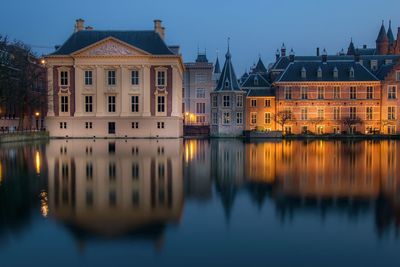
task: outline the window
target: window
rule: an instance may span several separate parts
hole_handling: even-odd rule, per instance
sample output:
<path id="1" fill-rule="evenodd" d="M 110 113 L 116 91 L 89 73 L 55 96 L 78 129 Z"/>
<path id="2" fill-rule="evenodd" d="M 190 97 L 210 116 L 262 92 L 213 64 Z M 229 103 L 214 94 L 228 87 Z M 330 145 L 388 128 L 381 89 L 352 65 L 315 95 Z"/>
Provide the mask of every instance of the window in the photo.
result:
<path id="1" fill-rule="evenodd" d="M 334 107 L 333 110 L 333 119 L 336 120 L 340 120 L 340 108 L 338 107 Z"/>
<path id="2" fill-rule="evenodd" d="M 166 86 L 166 71 L 162 70 L 158 70 L 160 71 L 157 71 L 157 86 Z"/>
<path id="3" fill-rule="evenodd" d="M 332 95 L 334 95 L 334 99 L 340 99 L 340 87 L 338 86 L 336 86 L 332 89 L 334 90 L 334 94 Z"/>
<path id="4" fill-rule="evenodd" d="M 350 119 L 355 119 L 357 115 L 356 107 L 350 107 L 349 110 L 349 115 Z"/>
<path id="5" fill-rule="evenodd" d="M 396 99 L 397 95 L 396 97 L 397 86 L 393 85 L 389 85 L 391 86 L 388 86 L 388 99 Z"/>
<path id="6" fill-rule="evenodd" d="M 111 134 L 115 134 L 115 122 L 108 122 L 108 133 Z"/>
<path id="7" fill-rule="evenodd" d="M 85 122 L 85 128 L 88 129 L 92 129 L 92 122 Z"/>
<path id="8" fill-rule="evenodd" d="M 308 88 L 304 87 L 301 87 L 301 99 L 308 99 Z"/>
<path id="9" fill-rule="evenodd" d="M 139 113 L 139 96 L 135 95 L 136 96 L 131 96 L 131 112 L 137 113 L 138 111 Z"/>
<path id="10" fill-rule="evenodd" d="M 396 71 L 396 81 L 400 81 L 400 71 Z"/>
<path id="11" fill-rule="evenodd" d="M 333 76 L 336 80 L 338 77 L 338 70 L 336 66 L 333 71 Z"/>
<path id="12" fill-rule="evenodd" d="M 372 120 L 373 118 L 373 108 L 371 107 L 366 107 L 366 120 Z"/>
<path id="13" fill-rule="evenodd" d="M 196 113 L 199 114 L 205 114 L 205 103 L 196 103 Z"/>
<path id="14" fill-rule="evenodd" d="M 132 122 L 132 126 L 131 124 L 132 129 L 138 129 L 139 127 L 139 122 Z"/>
<path id="15" fill-rule="evenodd" d="M 157 128 L 160 129 L 164 129 L 165 127 L 165 126 L 164 122 L 157 122 Z"/>
<path id="16" fill-rule="evenodd" d="M 285 87 L 284 90 L 284 95 L 285 99 L 289 100 L 292 99 L 292 92 L 291 87 Z"/>
<path id="17" fill-rule="evenodd" d="M 271 113 L 267 112 L 269 113 L 265 113 L 264 116 L 264 123 L 266 124 L 270 124 L 271 122 Z"/>
<path id="18" fill-rule="evenodd" d="M 378 61 L 376 60 L 371 60 L 370 65 L 371 65 L 371 69 L 374 71 L 376 71 L 378 67 Z"/>
<path id="19" fill-rule="evenodd" d="M 86 70 L 84 74 L 84 79 L 85 85 L 92 85 L 93 83 L 93 76 L 92 74 L 94 73 L 90 70 Z"/>
<path id="20" fill-rule="evenodd" d="M 256 124 L 257 122 L 257 113 L 255 112 L 251 112 L 250 115 L 250 123 L 252 124 Z"/>
<path id="21" fill-rule="evenodd" d="M 271 107 L 271 100 L 270 99 L 266 99 L 265 102 L 265 107 Z"/>
<path id="22" fill-rule="evenodd" d="M 320 120 L 324 120 L 324 109 L 322 108 L 318 108 L 317 113 L 317 118 Z"/>
<path id="23" fill-rule="evenodd" d="M 395 107 L 391 107 L 393 106 L 389 107 L 388 108 L 388 120 L 395 120 L 396 117 L 395 112 Z"/>
<path id="24" fill-rule="evenodd" d="M 68 71 L 61 71 L 60 74 L 60 85 L 63 86 L 68 86 L 69 82 L 68 75 Z"/>
<path id="25" fill-rule="evenodd" d="M 350 99 L 356 99 L 357 92 L 356 87 L 350 87 Z"/>
<path id="26" fill-rule="evenodd" d="M 85 112 L 89 113 L 93 112 L 93 96 L 85 96 Z"/>
<path id="27" fill-rule="evenodd" d="M 217 95 L 213 95 L 212 98 L 212 107 L 217 107 L 218 100 Z"/>
<path id="28" fill-rule="evenodd" d="M 67 122 L 60 122 L 60 129 L 67 129 Z"/>
<path id="29" fill-rule="evenodd" d="M 196 98 L 205 98 L 205 89 L 204 89 L 198 88 L 200 89 L 196 89 Z"/>
<path id="30" fill-rule="evenodd" d="M 139 85 L 139 71 L 137 70 L 132 70 L 131 73 L 131 84 L 134 85 Z"/>
<path id="31" fill-rule="evenodd" d="M 257 105 L 257 100 L 255 99 L 251 99 L 251 107 L 256 107 Z"/>
<path id="32" fill-rule="evenodd" d="M 308 118 L 308 112 L 307 108 L 302 108 L 301 111 L 301 120 L 307 120 Z"/>
<path id="33" fill-rule="evenodd" d="M 110 86 L 115 86 L 116 84 L 116 71 L 114 70 L 108 70 L 107 73 L 107 84 Z"/>
<path id="34" fill-rule="evenodd" d="M 223 112 L 223 124 L 230 124 L 230 112 Z"/>
<path id="35" fill-rule="evenodd" d="M 212 124 L 214 124 L 214 125 L 218 124 L 218 113 L 214 112 L 212 114 Z"/>
<path id="36" fill-rule="evenodd" d="M 318 78 L 322 78 L 322 70 L 320 66 L 317 71 L 317 76 Z"/>
<path id="37" fill-rule="evenodd" d="M 352 80 L 355 76 L 354 69 L 352 66 L 349 71 L 349 76 Z"/>
<path id="38" fill-rule="evenodd" d="M 205 123 L 205 116 L 203 115 L 200 115 L 196 116 L 196 123 Z"/>
<path id="39" fill-rule="evenodd" d="M 243 113 L 241 112 L 237 112 L 236 115 L 236 123 L 238 124 L 242 124 L 243 122 Z"/>
<path id="40" fill-rule="evenodd" d="M 337 126 L 332 126 L 333 132 L 335 134 L 340 134 L 340 127 L 336 125 Z"/>
<path id="41" fill-rule="evenodd" d="M 229 86 L 229 82 L 228 78 L 225 82 L 225 88 L 228 88 Z"/>
<path id="42" fill-rule="evenodd" d="M 236 103 L 237 107 L 243 107 L 243 95 L 237 95 L 236 99 Z"/>
<path id="43" fill-rule="evenodd" d="M 387 126 L 388 134 L 395 134 L 396 132 L 396 126 L 392 125 L 389 125 Z"/>
<path id="44" fill-rule="evenodd" d="M 367 89 L 367 99 L 373 99 L 373 87 L 372 86 L 368 86 Z"/>
<path id="45" fill-rule="evenodd" d="M 69 96 L 61 96 L 61 112 L 63 113 L 67 113 L 69 109 Z"/>
<path id="46" fill-rule="evenodd" d="M 161 113 L 165 112 L 165 96 L 157 96 L 157 112 Z"/>
<path id="47" fill-rule="evenodd" d="M 230 105 L 230 97 L 228 95 L 224 95 L 223 98 L 223 107 L 229 107 Z"/>
<path id="48" fill-rule="evenodd" d="M 317 90 L 317 95 L 318 93 L 317 98 L 320 99 L 324 99 L 324 87 L 318 87 Z"/>
<path id="49" fill-rule="evenodd" d="M 116 112 L 116 96 L 108 96 L 108 112 Z"/>

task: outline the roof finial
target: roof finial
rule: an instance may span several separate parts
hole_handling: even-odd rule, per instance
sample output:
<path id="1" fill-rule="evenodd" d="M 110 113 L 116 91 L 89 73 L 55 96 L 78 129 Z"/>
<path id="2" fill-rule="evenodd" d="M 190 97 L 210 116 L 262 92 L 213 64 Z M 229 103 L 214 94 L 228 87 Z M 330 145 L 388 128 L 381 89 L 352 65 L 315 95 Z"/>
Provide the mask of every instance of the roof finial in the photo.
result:
<path id="1" fill-rule="evenodd" d="M 227 49 L 226 59 L 227 59 L 231 57 L 230 52 L 230 37 L 227 38 L 228 51 Z"/>
<path id="2" fill-rule="evenodd" d="M 228 37 L 227 42 L 228 48 L 228 52 L 230 52 L 230 37 Z"/>
<path id="3" fill-rule="evenodd" d="M 384 26 L 384 20 L 382 20 L 382 26 Z"/>

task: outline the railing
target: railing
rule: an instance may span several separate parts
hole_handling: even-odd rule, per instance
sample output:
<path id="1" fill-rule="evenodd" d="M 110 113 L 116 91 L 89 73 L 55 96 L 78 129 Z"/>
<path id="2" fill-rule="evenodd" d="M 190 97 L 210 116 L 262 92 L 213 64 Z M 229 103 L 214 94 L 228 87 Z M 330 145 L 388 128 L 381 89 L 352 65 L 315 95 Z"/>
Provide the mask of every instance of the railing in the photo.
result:
<path id="1" fill-rule="evenodd" d="M 0 128 L 0 135 L 3 134 L 11 134 L 26 133 L 43 132 L 47 131 L 46 130 L 46 128 L 40 128 L 38 129 L 34 127 L 28 128 L 10 128 L 6 127 L 8 128 Z"/>

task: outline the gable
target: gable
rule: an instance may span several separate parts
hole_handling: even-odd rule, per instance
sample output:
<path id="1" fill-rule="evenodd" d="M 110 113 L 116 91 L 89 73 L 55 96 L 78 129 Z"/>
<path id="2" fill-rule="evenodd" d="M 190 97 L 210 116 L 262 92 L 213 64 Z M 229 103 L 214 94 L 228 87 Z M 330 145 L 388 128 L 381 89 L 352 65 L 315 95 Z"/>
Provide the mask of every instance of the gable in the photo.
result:
<path id="1" fill-rule="evenodd" d="M 148 53 L 142 50 L 131 45 L 125 43 L 114 38 L 108 38 L 98 42 L 94 44 L 83 48 L 72 54 L 75 56 L 93 57 L 94 56 L 131 56 L 144 55 L 148 55 Z"/>

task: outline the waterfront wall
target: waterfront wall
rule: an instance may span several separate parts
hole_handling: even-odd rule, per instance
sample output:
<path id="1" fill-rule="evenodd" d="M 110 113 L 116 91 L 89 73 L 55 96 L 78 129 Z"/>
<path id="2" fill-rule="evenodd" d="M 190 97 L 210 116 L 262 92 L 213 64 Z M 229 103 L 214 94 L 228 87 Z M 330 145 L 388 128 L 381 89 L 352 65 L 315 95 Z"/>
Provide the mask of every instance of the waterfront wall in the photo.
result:
<path id="1" fill-rule="evenodd" d="M 49 136 L 48 132 L 47 132 L 41 131 L 43 132 L 38 132 L 18 133 L 13 133 L 1 134 L 0 137 L 0 144 L 2 143 L 17 142 L 30 141 L 34 140 L 47 139 L 49 138 Z"/>

